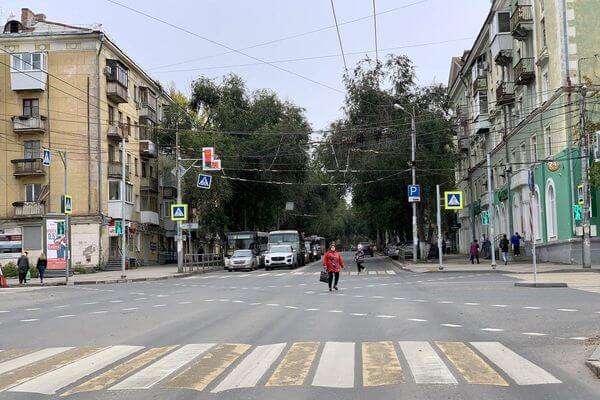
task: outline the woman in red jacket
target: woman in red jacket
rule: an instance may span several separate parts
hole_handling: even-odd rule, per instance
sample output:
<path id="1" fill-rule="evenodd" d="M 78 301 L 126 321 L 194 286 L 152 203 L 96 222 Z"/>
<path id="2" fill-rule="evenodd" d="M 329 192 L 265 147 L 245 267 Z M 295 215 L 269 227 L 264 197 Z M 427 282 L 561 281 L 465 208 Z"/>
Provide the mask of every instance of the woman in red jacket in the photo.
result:
<path id="1" fill-rule="evenodd" d="M 329 250 L 325 254 L 323 258 L 323 264 L 326 269 L 328 273 L 328 279 L 329 291 L 332 291 L 332 283 L 334 288 L 337 292 L 338 288 L 337 286 L 339 279 L 339 274 L 341 269 L 344 268 L 344 262 L 341 256 L 341 254 L 336 251 L 336 247 L 334 243 L 331 243 Z"/>

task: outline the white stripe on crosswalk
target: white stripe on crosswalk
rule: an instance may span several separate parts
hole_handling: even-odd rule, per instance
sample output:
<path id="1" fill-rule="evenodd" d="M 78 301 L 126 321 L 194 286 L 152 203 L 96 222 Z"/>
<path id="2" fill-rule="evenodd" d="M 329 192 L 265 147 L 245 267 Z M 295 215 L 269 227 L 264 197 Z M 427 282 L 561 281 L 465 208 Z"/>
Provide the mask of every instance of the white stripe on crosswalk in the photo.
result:
<path id="1" fill-rule="evenodd" d="M 491 361 L 500 368 L 519 385 L 532 385 L 543 384 L 560 383 L 562 382 L 544 370 L 506 347 L 498 342 L 471 342 L 472 345 Z"/>
<path id="2" fill-rule="evenodd" d="M 396 272 L 392 270 L 386 270 L 386 273 L 389 275 L 396 275 Z"/>
<path id="3" fill-rule="evenodd" d="M 215 344 L 188 344 L 169 354 L 109 389 L 112 390 L 148 389 L 157 383 L 178 370 L 209 349 Z"/>
<path id="4" fill-rule="evenodd" d="M 106 348 L 86 357 L 44 374 L 15 387 L 9 390 L 12 392 L 30 392 L 50 395 L 55 394 L 59 390 L 89 375 L 144 348 L 140 346 L 130 346 L 120 345 Z"/>
<path id="5" fill-rule="evenodd" d="M 375 271 L 367 271 L 367 274 L 371 275 L 375 275 L 378 273 Z"/>
<path id="6" fill-rule="evenodd" d="M 66 351 L 72 349 L 72 347 L 57 347 L 53 348 L 48 348 L 10 360 L 0 363 L 0 375 L 7 372 L 20 368 L 24 366 L 47 358 Z"/>
<path id="7" fill-rule="evenodd" d="M 408 363 L 413 376 L 417 384 L 457 384 L 457 381 L 442 360 L 428 342 L 416 341 L 401 341 L 399 344 Z"/>
<path id="8" fill-rule="evenodd" d="M 279 356 L 285 347 L 286 343 L 279 343 L 270 345 L 258 346 L 228 375 L 211 392 L 216 393 L 232 389 L 254 387 Z"/>
<path id="9" fill-rule="evenodd" d="M 322 352 L 312 385 L 315 386 L 341 388 L 350 388 L 354 387 L 354 373 L 355 351 L 355 344 L 351 342 L 326 342 Z"/>

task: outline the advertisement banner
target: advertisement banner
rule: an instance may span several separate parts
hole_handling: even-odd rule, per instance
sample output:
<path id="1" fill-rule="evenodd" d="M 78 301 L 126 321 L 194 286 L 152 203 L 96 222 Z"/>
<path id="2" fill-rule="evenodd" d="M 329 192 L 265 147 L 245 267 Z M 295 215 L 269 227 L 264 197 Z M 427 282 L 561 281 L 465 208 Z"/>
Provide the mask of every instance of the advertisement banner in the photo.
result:
<path id="1" fill-rule="evenodd" d="M 20 226 L 19 228 L 0 229 L 0 259 L 18 259 L 21 254 L 22 250 L 22 234 Z"/>
<path id="2" fill-rule="evenodd" d="M 58 270 L 66 268 L 66 260 L 67 246 L 65 234 L 65 220 L 54 220 L 48 219 L 46 222 L 46 233 L 47 237 L 46 244 L 47 266 L 48 270 Z"/>

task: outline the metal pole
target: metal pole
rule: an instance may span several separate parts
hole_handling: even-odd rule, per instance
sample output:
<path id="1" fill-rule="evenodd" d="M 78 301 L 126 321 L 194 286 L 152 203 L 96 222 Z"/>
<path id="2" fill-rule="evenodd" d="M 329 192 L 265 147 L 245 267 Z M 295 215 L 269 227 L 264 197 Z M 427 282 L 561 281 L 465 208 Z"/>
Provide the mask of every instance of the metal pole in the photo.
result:
<path id="1" fill-rule="evenodd" d="M 412 184 L 416 186 L 416 131 L 415 112 L 414 107 L 411 116 L 411 148 L 412 146 L 411 157 Z M 413 239 L 413 263 L 417 263 L 418 247 L 418 241 L 417 218 L 417 203 L 413 201 L 412 206 L 412 217 Z"/>
<path id="2" fill-rule="evenodd" d="M 437 219 L 438 241 L 438 246 L 439 264 L 438 266 L 439 270 L 443 270 L 443 264 L 442 241 L 442 235 L 441 212 L 441 205 L 440 186 L 439 183 L 436 187 L 436 196 L 437 202 L 436 200 L 437 210 Z"/>
<path id="3" fill-rule="evenodd" d="M 533 219 L 535 214 L 537 219 L 537 210 L 534 209 L 533 202 L 533 190 L 534 189 L 530 188 L 530 226 L 532 234 L 532 251 L 533 267 L 534 283 L 537 283 L 537 270 L 536 247 L 536 239 L 535 224 Z M 533 168 L 531 172 L 533 175 Z"/>
<path id="4" fill-rule="evenodd" d="M 582 139 L 581 169 L 583 184 L 583 219 L 582 224 L 583 234 L 582 243 L 583 247 L 582 266 L 584 268 L 591 268 L 591 249 L 590 226 L 590 195 L 589 172 L 589 147 L 590 137 L 589 132 L 586 131 L 586 125 L 585 113 L 587 88 L 586 86 L 582 86 L 579 99 L 581 135 Z"/>
<path id="5" fill-rule="evenodd" d="M 179 132 L 177 126 L 176 131 L 176 169 L 177 191 L 177 203 L 181 204 L 182 201 L 181 188 L 180 157 Z M 177 221 L 177 264 L 178 272 L 183 272 L 183 247 L 182 236 L 181 221 Z"/>
<path id="6" fill-rule="evenodd" d="M 70 215 L 65 212 L 65 239 L 67 243 L 66 250 L 65 280 L 66 284 L 70 283 L 69 282 L 69 277 L 71 266 L 71 236 Z M 61 153 L 64 167 L 64 194 L 63 203 L 62 207 L 66 209 L 65 199 L 68 194 L 68 161 L 67 152 L 65 151 Z"/>
<path id="7" fill-rule="evenodd" d="M 121 245 L 122 249 L 121 254 L 121 277 L 122 279 L 126 278 L 126 248 L 127 244 L 126 239 L 126 217 L 125 219 L 126 206 L 125 202 L 126 196 L 126 150 L 125 133 L 126 132 L 122 131 L 122 139 L 121 146 L 122 154 L 121 161 L 122 165 L 121 194 L 121 216 L 122 230 Z M 119 129 L 123 129 L 120 126 Z"/>
<path id="8" fill-rule="evenodd" d="M 494 240 L 494 220 L 493 199 L 492 176 L 491 157 L 489 152 L 486 156 L 487 162 L 488 194 L 488 203 L 489 225 L 489 234 L 490 238 L 488 238 L 491 242 L 491 266 L 494 270 L 496 267 L 495 251 Z"/>

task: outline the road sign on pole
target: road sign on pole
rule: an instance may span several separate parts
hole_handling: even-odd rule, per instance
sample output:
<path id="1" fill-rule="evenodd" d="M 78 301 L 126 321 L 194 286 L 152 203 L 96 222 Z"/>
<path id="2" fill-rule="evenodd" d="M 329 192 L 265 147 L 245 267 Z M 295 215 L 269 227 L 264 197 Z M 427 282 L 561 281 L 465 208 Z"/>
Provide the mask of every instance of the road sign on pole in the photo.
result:
<path id="1" fill-rule="evenodd" d="M 408 202 L 411 203 L 415 202 L 419 202 L 421 201 L 420 192 L 420 185 L 408 185 Z"/>
<path id="2" fill-rule="evenodd" d="M 197 187 L 201 188 L 202 189 L 209 189 L 211 188 L 212 176 L 210 175 L 199 174 L 198 176 L 197 183 Z"/>
<path id="3" fill-rule="evenodd" d="M 44 166 L 50 166 L 50 150 L 48 149 L 43 149 L 42 157 L 42 161 Z"/>
<path id="4" fill-rule="evenodd" d="M 458 210 L 463 209 L 463 195 L 461 191 L 447 191 L 444 193 L 445 203 L 445 209 L 450 210 Z"/>
<path id="5" fill-rule="evenodd" d="M 64 195 L 62 199 L 62 212 L 69 215 L 72 214 L 72 196 L 68 195 Z"/>
<path id="6" fill-rule="evenodd" d="M 171 207 L 171 217 L 170 217 L 172 221 L 187 221 L 188 217 L 188 205 L 186 204 L 172 204 Z"/>
<path id="7" fill-rule="evenodd" d="M 580 205 L 584 205 L 584 197 L 583 192 L 584 194 L 584 188 L 583 184 L 579 184 L 577 187 L 577 204 Z"/>

